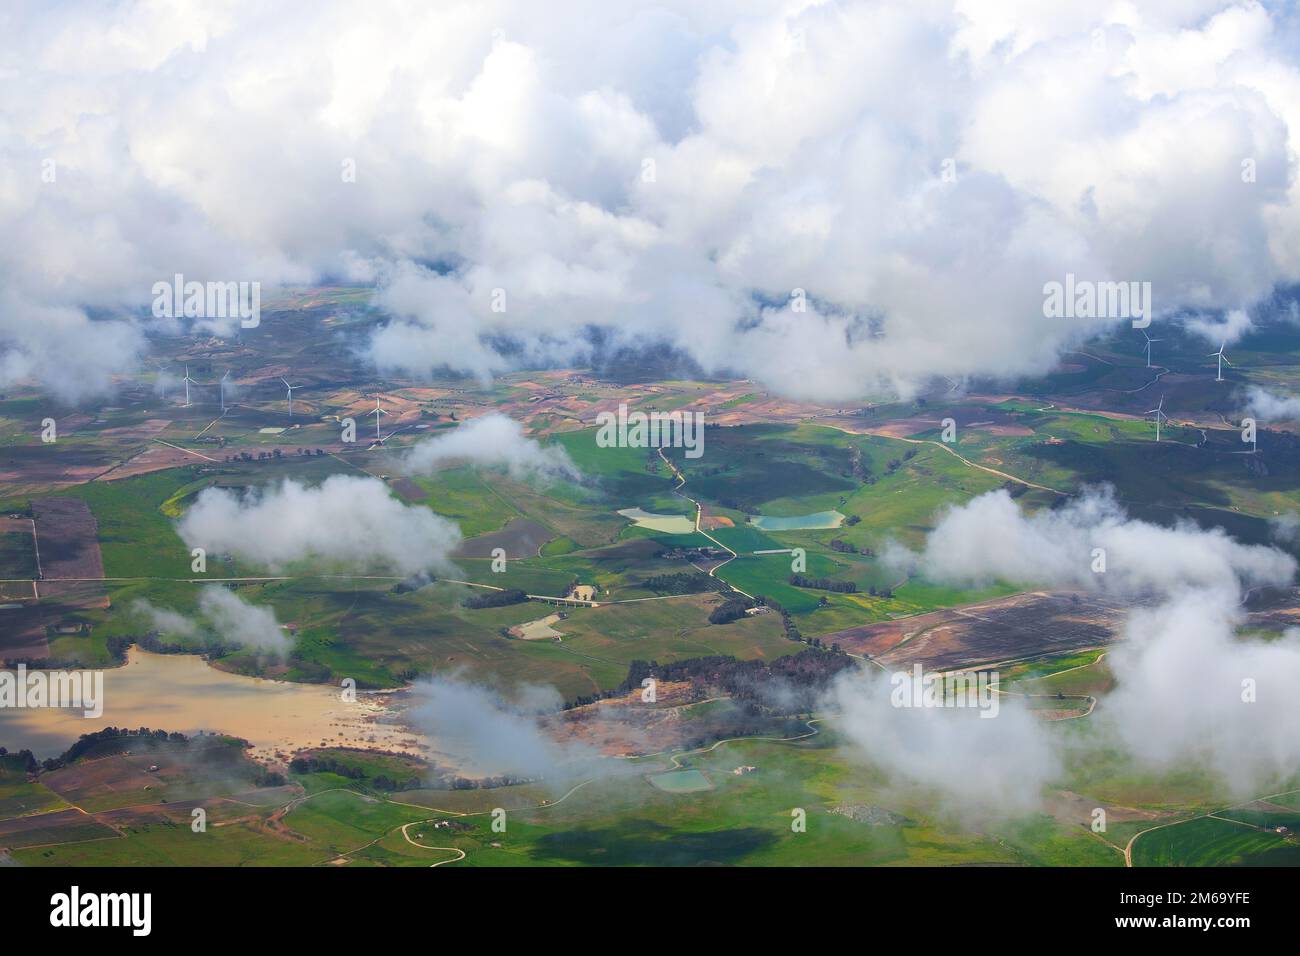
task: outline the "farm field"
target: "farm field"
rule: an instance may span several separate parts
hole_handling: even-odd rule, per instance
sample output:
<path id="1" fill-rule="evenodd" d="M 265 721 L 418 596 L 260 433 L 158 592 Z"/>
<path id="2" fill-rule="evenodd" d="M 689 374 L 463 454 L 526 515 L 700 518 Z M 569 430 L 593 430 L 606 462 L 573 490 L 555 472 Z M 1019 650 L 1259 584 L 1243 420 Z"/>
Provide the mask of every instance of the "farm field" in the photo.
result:
<path id="1" fill-rule="evenodd" d="M 118 757 L 0 779 L 0 846 L 16 862 L 33 865 L 258 865 L 415 866 L 738 864 L 1123 866 L 1130 839 L 1133 865 L 1290 865 L 1297 819 L 1288 795 L 1237 807 L 1203 767 L 1152 774 L 1097 736 L 1107 697 L 1120 685 L 1110 654 L 1137 599 L 994 580 L 970 587 L 932 579 L 897 553 L 921 548 L 948 511 L 997 491 L 1031 514 L 1064 507 L 1087 483 L 1109 482 L 1128 514 L 1158 523 L 1220 527 L 1245 543 L 1279 543 L 1269 522 L 1300 500 L 1300 470 L 1283 458 L 1247 482 L 1230 435 L 1186 394 L 1180 425 L 1157 448 L 1135 400 L 1110 411 L 1098 390 L 1141 386 L 1137 368 L 1080 361 L 1081 369 L 1015 394 L 966 393 L 842 409 L 779 401 L 748 384 L 704 379 L 609 382 L 572 370 L 506 374 L 490 385 L 450 381 L 382 389 L 390 434 L 378 442 L 339 443 L 338 418 L 365 415 L 374 396 L 361 384 L 332 381 L 337 354 L 304 359 L 301 421 L 288 422 L 248 344 L 239 404 L 225 417 L 139 394 L 94 416 L 71 417 L 47 478 L 7 485 L 0 506 L 0 573 L 12 628 L 0 653 L 67 666 L 118 667 L 133 644 L 170 654 L 196 654 L 228 676 L 406 694 L 428 679 L 460 681 L 510 701 L 541 694 L 552 708 L 537 725 L 557 746 L 594 749 L 599 763 L 571 778 L 448 789 L 438 771 L 390 763 L 362 735 L 345 738 L 372 756 L 333 751 L 329 769 L 289 771 L 294 754 L 255 754 L 234 778 L 195 766 L 149 771 L 158 757 Z M 1046 788 L 1040 809 L 1006 818 L 961 819 L 926 789 L 898 785 L 839 734 L 827 703 L 789 713 L 755 710 L 747 686 L 668 681 L 659 711 L 639 712 L 638 674 L 720 660 L 798 671 L 801 653 L 887 670 L 997 668 L 999 692 L 1080 752 Z M 387 499 L 453 521 L 461 536 L 443 570 L 423 576 L 305 556 L 279 564 L 214 552 L 200 573 L 177 526 L 209 488 L 255 500 L 291 483 L 310 489 L 339 474 L 382 482 Z M 543 449 L 562 451 L 581 477 L 565 479 L 454 460 L 430 471 L 408 467 L 411 447 L 502 409 Z M 623 400 L 633 407 L 706 411 L 705 455 L 597 445 L 594 414 Z M 292 648 L 280 658 L 224 640 L 203 608 L 214 587 L 271 617 Z M 1263 641 L 1300 622 L 1294 588 L 1252 591 L 1243 607 L 1243 628 Z M 22 432 L 27 399 L 0 401 L 0 434 L 14 435 L 23 464 L 43 451 Z M 757 600 L 772 609 L 713 624 L 725 604 Z M 197 806 L 209 813 L 211 840 L 195 842 L 186 821 Z M 1093 806 L 1106 807 L 1110 828 L 1094 835 L 1086 824 Z M 302 345 L 310 327 L 298 317 L 280 334 Z M 214 381 L 219 367 L 189 358 L 197 378 Z M 789 829 L 794 806 L 808 811 L 807 832 Z M 174 632 L 158 626 L 170 614 L 197 624 Z M 490 828 L 496 806 L 509 814 L 504 834 Z M 330 726 L 312 748 L 345 740 Z M 956 421 L 956 441 L 943 441 L 943 418 Z"/>

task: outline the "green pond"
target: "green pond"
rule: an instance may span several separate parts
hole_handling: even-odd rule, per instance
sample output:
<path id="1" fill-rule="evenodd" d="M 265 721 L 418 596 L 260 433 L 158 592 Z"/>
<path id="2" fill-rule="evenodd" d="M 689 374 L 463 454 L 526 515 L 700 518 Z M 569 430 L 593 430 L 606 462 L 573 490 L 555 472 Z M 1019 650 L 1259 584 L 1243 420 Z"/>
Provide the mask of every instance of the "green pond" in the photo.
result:
<path id="1" fill-rule="evenodd" d="M 754 516 L 749 520 L 752 525 L 764 531 L 784 531 L 830 529 L 840 527 L 846 516 L 838 511 L 832 510 L 803 515 L 786 517 L 768 516 Z"/>
<path id="2" fill-rule="evenodd" d="M 616 512 L 622 516 L 631 519 L 635 525 L 648 528 L 654 531 L 670 534 L 689 534 L 695 530 L 693 518 L 683 515 L 669 515 L 647 512 L 639 508 L 628 508 Z"/>

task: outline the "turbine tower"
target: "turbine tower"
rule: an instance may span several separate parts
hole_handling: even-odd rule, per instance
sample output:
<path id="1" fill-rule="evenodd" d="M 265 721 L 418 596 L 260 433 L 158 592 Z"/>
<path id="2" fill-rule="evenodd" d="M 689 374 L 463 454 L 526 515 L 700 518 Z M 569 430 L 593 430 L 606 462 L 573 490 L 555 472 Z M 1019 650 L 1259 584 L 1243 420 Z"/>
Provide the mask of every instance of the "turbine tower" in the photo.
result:
<path id="1" fill-rule="evenodd" d="M 1162 395 L 1157 407 L 1151 410 L 1148 410 L 1145 414 L 1149 415 L 1154 414 L 1156 417 L 1156 441 L 1160 441 L 1160 433 L 1161 419 L 1163 418 L 1166 422 L 1169 421 L 1168 416 L 1163 413 L 1163 405 L 1164 395 Z"/>
<path id="2" fill-rule="evenodd" d="M 158 374 L 155 384 L 155 389 L 162 398 L 166 399 L 165 384 L 169 371 L 168 366 L 156 362 L 154 363 Z"/>
<path id="3" fill-rule="evenodd" d="M 287 393 L 288 413 L 290 418 L 292 418 L 292 394 L 294 390 L 303 387 L 300 385 L 295 386 L 290 384 L 283 378 L 280 380 L 286 385 Z"/>
<path id="4" fill-rule="evenodd" d="M 185 375 L 183 380 L 185 384 L 185 407 L 191 407 L 190 394 L 190 384 L 196 381 L 191 378 L 189 373 L 188 364 L 185 364 Z"/>
<path id="5" fill-rule="evenodd" d="M 376 404 L 375 410 L 370 413 L 376 417 L 376 442 L 382 442 L 380 428 L 380 418 L 385 412 L 380 406 L 380 399 L 377 394 L 375 398 Z"/>
<path id="6" fill-rule="evenodd" d="M 1151 361 L 1151 349 L 1152 343 L 1162 341 L 1161 339 L 1153 339 L 1148 335 L 1144 329 L 1140 329 L 1145 339 L 1146 368 L 1153 368 Z"/>
<path id="7" fill-rule="evenodd" d="M 1226 341 L 1221 344 L 1219 351 L 1215 353 L 1210 353 L 1208 357 L 1217 357 L 1218 361 L 1216 380 L 1218 382 L 1222 382 L 1222 367 L 1226 362 L 1231 368 L 1232 364 L 1224 354 L 1224 349 L 1226 345 Z"/>
<path id="8" fill-rule="evenodd" d="M 226 382 L 230 374 L 230 370 L 228 370 L 222 377 L 219 384 L 221 400 L 221 410 L 223 417 L 225 414 L 227 409 L 224 396 L 224 390 Z"/>

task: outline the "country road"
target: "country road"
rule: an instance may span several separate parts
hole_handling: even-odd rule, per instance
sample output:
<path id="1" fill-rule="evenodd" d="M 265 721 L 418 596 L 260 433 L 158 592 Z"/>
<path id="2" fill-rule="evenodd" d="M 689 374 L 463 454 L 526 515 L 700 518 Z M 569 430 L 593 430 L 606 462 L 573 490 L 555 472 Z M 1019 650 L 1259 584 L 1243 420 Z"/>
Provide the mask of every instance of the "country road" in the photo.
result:
<path id="1" fill-rule="evenodd" d="M 672 493 L 690 502 L 695 507 L 695 530 L 732 556 L 710 569 L 707 573 L 710 577 L 716 577 L 715 571 L 738 557 L 738 553 L 702 529 L 701 525 L 702 515 L 702 503 L 682 493 L 680 489 L 686 484 L 685 476 L 665 455 L 662 446 L 657 451 L 661 458 L 670 469 L 678 483 Z M 753 596 L 733 585 L 727 584 L 730 588 L 744 595 L 752 600 Z"/>
<path id="2" fill-rule="evenodd" d="M 1071 497 L 1070 493 L 1032 482 L 1009 473 L 1000 471 L 974 462 L 961 455 L 947 443 L 925 439 L 916 439 L 884 434 L 876 430 L 868 429 L 858 432 L 814 418 L 812 421 L 850 435 L 867 435 L 921 445 L 930 445 L 940 448 L 952 455 L 967 466 L 1028 487 L 1049 492 L 1062 497 Z"/>

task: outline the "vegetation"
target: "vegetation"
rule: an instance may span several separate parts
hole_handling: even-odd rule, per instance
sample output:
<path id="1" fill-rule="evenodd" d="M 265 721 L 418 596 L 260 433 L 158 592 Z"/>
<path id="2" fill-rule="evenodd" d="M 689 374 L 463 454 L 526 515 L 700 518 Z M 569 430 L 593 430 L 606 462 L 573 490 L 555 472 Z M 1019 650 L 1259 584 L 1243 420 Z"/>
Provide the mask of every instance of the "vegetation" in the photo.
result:
<path id="1" fill-rule="evenodd" d="M 515 588 L 472 595 L 462 602 L 462 606 L 473 609 L 496 608 L 526 602 L 529 596 L 523 591 Z"/>

